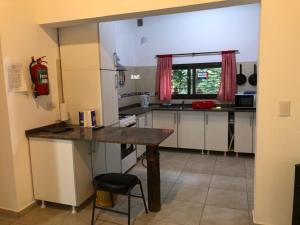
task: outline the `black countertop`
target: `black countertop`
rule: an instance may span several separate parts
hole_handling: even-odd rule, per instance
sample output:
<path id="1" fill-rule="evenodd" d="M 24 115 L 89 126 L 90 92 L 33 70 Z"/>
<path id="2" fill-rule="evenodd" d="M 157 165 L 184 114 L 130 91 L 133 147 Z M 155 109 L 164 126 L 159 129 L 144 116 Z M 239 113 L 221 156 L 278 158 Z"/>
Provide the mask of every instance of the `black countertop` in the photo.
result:
<path id="1" fill-rule="evenodd" d="M 66 131 L 58 131 L 57 128 L 62 128 L 66 126 L 66 125 L 62 123 L 53 124 L 46 126 L 25 131 L 26 136 L 30 138 L 39 138 L 54 139 L 86 141 L 90 141 L 112 143 L 131 144 L 135 144 L 155 146 L 158 145 L 170 135 L 174 132 L 170 129 L 137 128 L 129 128 L 125 127 L 121 128 L 117 127 L 105 127 L 100 129 L 94 130 L 91 128 L 82 128 L 77 125 L 68 125 Z M 56 132 L 51 132 L 51 128 L 55 128 L 54 131 Z"/>
<path id="2" fill-rule="evenodd" d="M 184 105 L 184 107 L 181 106 L 183 105 L 174 105 L 167 107 L 154 104 L 156 105 L 151 105 L 147 108 L 143 108 L 135 105 L 131 107 L 127 107 L 119 110 L 119 114 L 122 115 L 139 115 L 152 111 L 156 110 L 165 111 L 197 111 L 216 112 L 256 112 L 256 108 L 243 108 L 227 107 L 229 106 L 224 107 L 208 109 L 193 109 L 191 105 Z"/>

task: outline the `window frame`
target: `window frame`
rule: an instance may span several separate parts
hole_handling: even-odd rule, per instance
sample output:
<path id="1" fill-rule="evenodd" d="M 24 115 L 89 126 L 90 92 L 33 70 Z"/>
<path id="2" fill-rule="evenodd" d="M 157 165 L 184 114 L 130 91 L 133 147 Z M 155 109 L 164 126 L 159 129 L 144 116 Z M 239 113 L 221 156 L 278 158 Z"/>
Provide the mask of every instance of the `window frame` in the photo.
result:
<path id="1" fill-rule="evenodd" d="M 220 62 L 212 62 L 208 63 L 202 63 L 182 64 L 173 64 L 172 66 L 172 70 L 177 69 L 187 69 L 188 71 L 188 94 L 172 94 L 172 99 L 215 99 L 217 98 L 217 94 L 195 94 L 190 93 L 191 87 L 192 84 L 193 88 L 193 93 L 195 93 L 196 86 L 195 83 L 196 76 L 194 75 L 196 74 L 195 71 L 196 69 L 211 68 L 220 68 L 222 67 L 222 63 Z M 193 71 L 194 76 L 192 76 L 191 71 L 192 69 Z M 192 83 L 192 79 L 194 79 L 193 81 Z"/>

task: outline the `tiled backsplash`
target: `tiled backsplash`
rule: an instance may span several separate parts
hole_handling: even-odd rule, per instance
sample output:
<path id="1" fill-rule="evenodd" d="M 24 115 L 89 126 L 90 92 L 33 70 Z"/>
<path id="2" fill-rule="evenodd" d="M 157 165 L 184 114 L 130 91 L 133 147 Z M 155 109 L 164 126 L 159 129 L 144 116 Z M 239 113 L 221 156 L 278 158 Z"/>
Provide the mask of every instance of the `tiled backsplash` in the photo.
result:
<path id="1" fill-rule="evenodd" d="M 124 86 L 118 89 L 119 99 L 119 107 L 123 107 L 129 105 L 135 104 L 140 102 L 139 95 L 146 94 L 150 94 L 150 103 L 156 103 L 160 101 L 155 97 L 156 87 L 156 66 L 147 66 L 145 67 L 131 67 L 126 71 L 125 76 L 126 81 Z M 254 73 L 254 64 L 257 62 L 243 62 L 243 74 L 247 75 L 247 80 L 250 75 Z M 248 90 L 252 91 L 256 91 L 256 86 L 252 86 L 247 82 L 243 85 L 238 87 L 238 91 L 244 91 Z M 131 74 L 139 74 L 141 79 L 131 79 Z M 170 101 L 173 103 L 179 103 L 183 100 L 178 99 Z M 240 63 L 237 63 L 237 73 L 239 73 L 239 67 Z M 186 103 L 190 103 L 194 100 L 185 100 Z"/>

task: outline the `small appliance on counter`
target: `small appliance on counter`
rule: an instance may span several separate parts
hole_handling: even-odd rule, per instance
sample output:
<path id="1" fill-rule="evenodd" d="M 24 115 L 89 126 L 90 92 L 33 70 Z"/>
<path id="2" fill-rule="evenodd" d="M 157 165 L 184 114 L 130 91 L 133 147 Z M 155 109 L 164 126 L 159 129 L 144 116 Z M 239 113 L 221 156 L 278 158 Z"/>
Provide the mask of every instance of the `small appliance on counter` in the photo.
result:
<path id="1" fill-rule="evenodd" d="M 256 94 L 254 93 L 249 94 L 250 93 L 249 92 L 245 92 L 248 93 L 248 94 L 242 93 L 236 94 L 235 97 L 235 108 L 255 108 L 256 106 Z"/>
<path id="2" fill-rule="evenodd" d="M 79 123 L 80 127 L 95 127 L 96 125 L 96 111 L 94 110 L 83 110 L 85 111 L 80 111 L 79 114 Z"/>
<path id="3" fill-rule="evenodd" d="M 215 101 L 209 100 L 205 100 L 201 101 L 193 101 L 192 104 L 192 108 L 195 109 L 210 109 L 216 106 L 216 105 Z"/>
<path id="4" fill-rule="evenodd" d="M 150 99 L 149 95 L 145 95 L 147 94 L 143 95 L 140 95 L 141 105 L 142 108 L 148 108 L 149 107 Z"/>

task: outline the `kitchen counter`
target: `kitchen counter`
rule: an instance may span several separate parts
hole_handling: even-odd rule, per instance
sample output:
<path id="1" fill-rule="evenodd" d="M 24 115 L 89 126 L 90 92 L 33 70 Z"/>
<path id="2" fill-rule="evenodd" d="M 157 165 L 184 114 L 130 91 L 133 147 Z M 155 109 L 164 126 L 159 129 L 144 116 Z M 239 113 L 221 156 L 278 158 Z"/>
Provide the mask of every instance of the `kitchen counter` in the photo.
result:
<path id="1" fill-rule="evenodd" d="M 229 106 L 219 108 L 205 109 L 194 109 L 189 105 L 184 105 L 184 107 L 181 106 L 183 105 L 173 105 L 169 107 L 168 107 L 155 104 L 154 105 L 150 105 L 149 108 L 143 108 L 135 105 L 131 107 L 130 106 L 122 109 L 120 109 L 119 114 L 124 115 L 139 115 L 155 110 L 177 111 L 203 111 L 222 112 L 255 112 L 257 108 L 243 108 L 227 107 Z"/>
<path id="2" fill-rule="evenodd" d="M 131 144 L 146 145 L 147 173 L 148 195 L 148 201 L 149 211 L 158 212 L 161 208 L 160 185 L 160 178 L 159 155 L 158 145 L 175 131 L 168 129 L 155 129 L 151 128 L 107 127 L 95 130 L 91 128 L 81 128 L 77 125 L 67 125 L 64 123 L 58 123 L 30 130 L 25 132 L 26 136 L 34 141 L 34 139 L 41 139 L 70 140 L 76 142 L 80 141 L 85 142 L 101 142 L 110 143 Z M 49 150 L 54 153 L 56 149 L 66 149 L 64 145 L 59 146 L 58 141 L 53 148 L 52 144 L 47 145 Z M 44 154 L 38 143 L 34 151 L 40 158 Z M 77 151 L 85 151 L 85 149 L 80 146 Z M 59 173 L 55 176 L 59 176 L 63 173 Z M 93 158 L 87 161 L 92 162 Z M 87 184 L 91 184 L 89 180 Z"/>
<path id="3" fill-rule="evenodd" d="M 94 130 L 91 128 L 82 128 L 77 125 L 68 125 L 68 130 L 61 132 L 52 132 L 48 129 L 52 126 L 47 126 L 26 131 L 26 136 L 28 137 L 41 138 L 54 139 L 86 141 L 90 141 L 110 143 L 133 144 L 145 145 L 150 146 L 154 146 L 158 145 L 170 135 L 173 133 L 173 130 L 167 129 L 132 128 L 122 127 L 123 128 L 115 127 L 105 127 L 100 129 Z M 58 127 L 60 124 L 54 124 L 53 127 Z"/>

